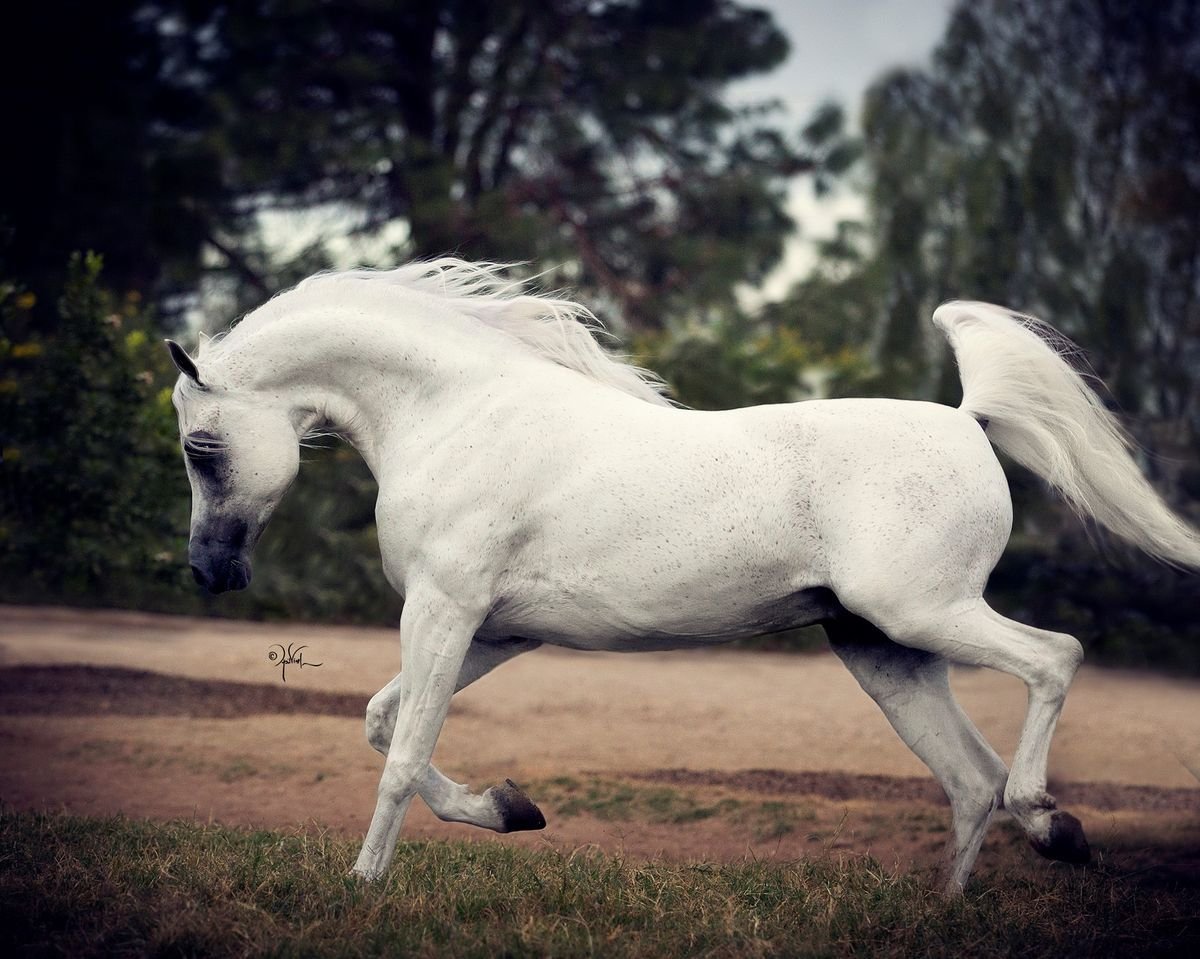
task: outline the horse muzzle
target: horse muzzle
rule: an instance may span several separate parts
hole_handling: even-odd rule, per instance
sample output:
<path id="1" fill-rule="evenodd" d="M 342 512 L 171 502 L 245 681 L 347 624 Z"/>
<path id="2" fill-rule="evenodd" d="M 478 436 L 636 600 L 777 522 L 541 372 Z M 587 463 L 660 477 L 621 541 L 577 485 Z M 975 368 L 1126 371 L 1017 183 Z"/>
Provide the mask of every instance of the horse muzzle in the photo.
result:
<path id="1" fill-rule="evenodd" d="M 252 577 L 252 569 L 248 560 L 234 557 L 196 556 L 193 551 L 190 566 L 196 582 L 210 592 L 215 594 L 233 590 L 241 590 L 248 586 Z"/>
<path id="2" fill-rule="evenodd" d="M 193 536 L 189 545 L 189 558 L 191 570 L 197 583 L 212 594 L 247 588 L 251 580 L 252 571 L 247 544 L 247 524 L 240 522 L 224 524 L 229 527 Z"/>

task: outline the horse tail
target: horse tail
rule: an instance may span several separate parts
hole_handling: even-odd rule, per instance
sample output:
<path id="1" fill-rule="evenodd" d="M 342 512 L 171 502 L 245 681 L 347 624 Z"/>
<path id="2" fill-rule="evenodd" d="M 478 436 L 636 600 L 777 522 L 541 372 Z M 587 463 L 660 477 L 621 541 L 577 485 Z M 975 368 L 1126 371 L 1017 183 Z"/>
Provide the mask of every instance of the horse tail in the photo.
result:
<path id="1" fill-rule="evenodd" d="M 1080 516 L 1089 516 L 1146 552 L 1173 565 L 1200 568 L 1200 535 L 1168 507 L 1134 462 L 1132 440 L 1081 375 L 1063 358 L 1080 352 L 1071 342 L 1042 321 L 989 304 L 957 301 L 939 306 L 932 322 L 945 334 L 956 356 L 964 393 L 961 409 L 979 419 L 993 445 L 1058 489 Z"/>

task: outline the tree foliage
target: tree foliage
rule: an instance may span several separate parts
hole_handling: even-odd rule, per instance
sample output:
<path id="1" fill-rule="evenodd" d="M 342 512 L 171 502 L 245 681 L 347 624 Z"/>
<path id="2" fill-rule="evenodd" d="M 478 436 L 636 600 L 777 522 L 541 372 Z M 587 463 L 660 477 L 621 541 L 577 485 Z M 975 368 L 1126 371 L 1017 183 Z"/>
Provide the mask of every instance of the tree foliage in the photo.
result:
<path id="1" fill-rule="evenodd" d="M 188 491 L 170 390 L 177 375 L 137 295 L 115 296 L 103 287 L 99 255 L 73 256 L 51 332 L 43 332 L 33 315 L 37 296 L 16 282 L 0 283 L 0 601 L 97 603 L 186 612 L 381 622 L 394 618 L 400 605 L 381 575 L 373 523 L 374 483 L 355 453 L 347 447 L 309 451 L 303 473 L 256 553 L 256 590 L 214 603 L 193 584 L 187 563 Z"/>
<path id="2" fill-rule="evenodd" d="M 831 172 L 848 162 L 826 143 L 842 120 L 836 109 L 796 138 L 779 131 L 765 108 L 731 109 L 724 97 L 729 82 L 776 66 L 788 47 L 769 15 L 726 0 L 681 4 L 652 0 L 395 1 L 121 0 L 95 8 L 48 0 L 14 11 L 7 24 L 22 40 L 0 64 L 0 97 L 20 142 L 0 150 L 0 247 L 5 275 L 23 278 L 30 305 L 6 313 L 6 379 L 15 385 L 7 440 L 16 457 L 5 462 L 7 557 L 28 588 L 82 597 L 120 593 L 134 576 L 159 571 L 146 557 L 172 555 L 171 575 L 183 570 L 183 474 L 173 453 L 169 412 L 158 392 L 170 379 L 161 359 L 142 350 L 150 322 L 171 325 L 184 295 L 212 276 L 227 282 L 242 308 L 331 260 L 319 243 L 290 263 L 276 262 L 258 215 L 333 205 L 362 236 L 403 224 L 405 238 L 393 260 L 451 250 L 473 257 L 566 264 L 560 277 L 590 302 L 649 330 L 700 306 L 737 318 L 734 289 L 770 268 L 791 225 L 781 206 L 786 178 L 800 172 Z M 341 451 L 317 453 L 260 547 L 255 600 L 239 597 L 225 607 L 249 613 L 383 617 L 388 607 L 373 542 L 371 478 Z M 97 285 L 98 260 L 83 258 L 71 270 L 62 312 L 54 309 L 69 252 L 80 247 L 104 251 L 109 295 Z M 169 487 L 175 492 L 156 515 L 149 498 Z M 795 370 L 771 374 L 781 391 Z M 133 309 L 138 294 L 156 310 Z"/>
<path id="3" fill-rule="evenodd" d="M 636 325 L 653 325 L 692 302 L 728 298 L 734 282 L 758 279 L 777 259 L 790 223 L 782 208 L 783 178 L 813 165 L 777 130 L 761 123 L 753 110 L 735 111 L 722 98 L 728 82 L 777 66 L 788 44 L 767 13 L 722 0 L 696 2 L 581 0 L 388 2 L 260 2 L 157 5 L 160 26 L 177 18 L 186 24 L 168 43 L 166 79 L 178 86 L 194 82 L 220 98 L 215 127 L 237 161 L 228 170 L 231 190 L 251 203 L 288 208 L 334 202 L 355 208 L 363 233 L 400 220 L 409 230 L 402 256 L 428 256 L 454 250 L 473 258 L 576 263 L 573 283 L 604 292 Z"/>
<path id="4" fill-rule="evenodd" d="M 1200 437 L 1200 192 L 1200 44 L 1200 7 L 1185 0 L 1140 5 L 1116 0 L 1083 3 L 1073 0 L 960 3 L 928 72 L 904 71 L 884 78 L 869 93 L 864 114 L 876 241 L 890 268 L 885 348 L 903 355 L 905 343 L 920 342 L 911 319 L 939 300 L 965 295 L 1009 303 L 1044 315 L 1090 350 L 1123 409 L 1189 425 L 1194 440 Z"/>
<path id="5" fill-rule="evenodd" d="M 228 279 L 242 307 L 259 301 L 299 273 L 329 264 L 320 242 L 291 266 L 275 262 L 257 213 L 335 208 L 344 214 L 337 229 L 368 237 L 399 225 L 405 238 L 390 260 L 455 251 L 472 258 L 568 264 L 560 279 L 603 300 L 636 327 L 654 327 L 698 304 L 730 304 L 735 284 L 758 281 L 777 260 L 791 223 L 782 206 L 786 179 L 801 172 L 825 177 L 847 165 L 847 156 L 821 147 L 836 110 L 793 137 L 778 128 L 764 105 L 734 109 L 725 100 L 728 83 L 777 66 L 789 45 L 768 13 L 727 0 L 515 0 L 501 4 L 481 0 L 247 0 L 124 0 L 91 6 L 50 0 L 21 8 L 11 30 L 26 39 L 0 67 L 5 110 L 23 139 L 23 149 L 3 151 L 6 175 L 0 178 L 0 225 L 13 236 L 10 267 L 41 293 L 52 286 L 71 249 L 106 250 L 108 281 L 118 290 L 134 288 L 170 308 L 206 274 Z"/>
<path id="6" fill-rule="evenodd" d="M 13 283 L 0 283 L 0 439 L 4 459 L 0 475 L 0 575 L 7 598 L 32 599 L 66 594 L 92 599 L 117 596 L 121 589 L 182 585 L 187 574 L 182 534 L 186 531 L 187 483 L 182 475 L 165 357 L 136 296 L 115 299 L 97 285 L 102 260 L 92 253 L 73 257 L 52 333 L 42 335 L 30 328 L 35 295 Z"/>
<path id="7" fill-rule="evenodd" d="M 73 251 L 92 249 L 104 254 L 107 283 L 120 292 L 135 290 L 154 303 L 193 289 L 203 271 L 202 252 L 207 239 L 247 225 L 224 182 L 222 145 L 208 130 L 210 111 L 195 85 L 161 83 L 166 55 L 140 0 L 110 0 L 96 4 L 43 0 L 37 3 L 8 5 L 3 16 L 7 50 L 0 60 L 0 114 L 4 116 L 5 138 L 0 153 L 0 251 L 8 276 L 18 276 L 44 304 L 52 304 L 63 286 L 65 264 Z"/>
<path id="8" fill-rule="evenodd" d="M 0 276 L 22 278 L 0 285 L 0 428 L 4 450 L 0 558 L 6 597 L 90 599 L 205 610 L 185 571 L 186 488 L 165 388 L 172 378 L 150 329 L 171 324 L 187 293 L 214 277 L 228 288 L 233 309 L 208 321 L 220 326 L 276 289 L 332 262 L 326 236 L 283 263 L 262 226 L 264 215 L 331 208 L 354 235 L 401 237 L 388 262 L 452 250 L 469 257 L 563 265 L 552 277 L 609 318 L 623 317 L 636 358 L 667 376 L 681 401 L 704 409 L 862 392 L 956 400 L 957 375 L 927 319 L 941 299 L 986 298 L 1043 315 L 1085 347 L 1148 448 L 1165 455 L 1144 462 L 1176 504 L 1196 512 L 1200 479 L 1200 8 L 1186 0 L 981 0 L 958 3 L 929 66 L 888 72 L 866 94 L 861 145 L 848 136 L 840 108 L 823 106 L 795 136 L 780 129 L 767 106 L 730 108 L 727 84 L 778 64 L 788 44 L 768 14 L 728 0 L 512 0 L 341 0 L 120 0 L 93 6 L 46 0 L 10 11 L 11 50 L 0 62 L 0 103 L 12 134 L 0 152 Z M 396 601 L 379 574 L 370 476 L 348 449 L 314 452 L 257 551 L 255 589 L 211 608 L 225 613 L 380 621 L 394 617 Z M 1120 661 L 1137 662 L 1155 640 L 1177 662 L 1191 592 L 1171 571 L 1105 572 L 1066 518 L 1042 501 L 1028 475 L 1012 474 L 1023 525 L 994 582 L 1012 613 L 1071 630 Z M 861 152 L 869 215 L 821 244 L 821 263 L 782 301 L 750 314 L 737 297 L 774 265 L 791 227 L 782 202 L 788 178 L 803 175 L 824 192 Z M 98 284 L 98 259 L 67 254 L 88 247 L 105 252 L 105 293 Z"/>

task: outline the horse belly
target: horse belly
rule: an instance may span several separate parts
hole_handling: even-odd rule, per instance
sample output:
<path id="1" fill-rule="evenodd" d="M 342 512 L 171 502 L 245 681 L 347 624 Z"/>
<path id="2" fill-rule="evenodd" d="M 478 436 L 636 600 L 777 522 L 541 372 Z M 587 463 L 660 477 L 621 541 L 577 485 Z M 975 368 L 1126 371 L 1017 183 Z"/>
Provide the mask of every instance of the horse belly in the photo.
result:
<path id="1" fill-rule="evenodd" d="M 776 602 L 762 605 L 752 614 L 723 621 L 712 621 L 704 628 L 698 630 L 694 621 L 668 622 L 642 626 L 618 621 L 598 610 L 542 608 L 537 616 L 507 615 L 502 613 L 488 619 L 481 633 L 496 637 L 518 636 L 572 649 L 599 651 L 655 651 L 701 647 L 812 625 L 831 618 L 840 608 L 832 592 L 821 586 L 801 591 Z"/>
<path id="2" fill-rule="evenodd" d="M 537 577 L 505 592 L 483 628 L 497 635 L 517 635 L 556 645 L 589 650 L 644 651 L 702 646 L 809 625 L 829 618 L 841 608 L 832 592 L 811 577 L 781 574 L 761 568 L 727 568 L 717 573 L 698 561 L 688 575 L 634 573 L 635 565 L 609 569 L 609 576 L 593 567 L 575 577 Z"/>

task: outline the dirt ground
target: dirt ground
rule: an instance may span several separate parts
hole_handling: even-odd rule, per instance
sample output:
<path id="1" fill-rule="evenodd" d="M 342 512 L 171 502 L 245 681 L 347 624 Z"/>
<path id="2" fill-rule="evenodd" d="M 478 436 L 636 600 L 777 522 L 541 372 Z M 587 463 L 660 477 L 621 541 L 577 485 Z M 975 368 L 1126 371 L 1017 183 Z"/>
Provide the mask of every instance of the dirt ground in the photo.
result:
<path id="1" fill-rule="evenodd" d="M 434 759 L 449 776 L 481 788 L 510 777 L 525 785 L 547 814 L 548 830 L 502 837 L 437 820 L 417 802 L 404 829 L 408 837 L 455 837 L 574 849 L 588 844 L 638 857 L 734 859 L 748 855 L 790 858 L 834 851 L 868 852 L 897 865 L 932 862 L 945 844 L 948 812 L 940 791 L 835 657 L 718 650 L 624 655 L 541 649 L 508 663 L 457 697 Z M 0 801 L 16 808 L 200 820 L 252 826 L 325 828 L 351 836 L 366 830 L 382 760 L 364 741 L 362 715 L 367 699 L 399 669 L 399 636 L 390 630 L 282 626 L 105 611 L 0 606 Z M 1069 697 L 1051 755 L 1051 790 L 1085 821 L 1093 844 L 1116 850 L 1178 848 L 1192 870 L 1200 839 L 1200 682 L 1084 667 Z M 1024 712 L 1024 688 L 1012 678 L 986 671 L 959 670 L 952 679 L 963 705 L 1002 754 L 1011 756 Z M 983 851 L 1023 847 L 1010 823 L 999 825 Z M 279 647 L 304 647 L 302 665 L 277 666 Z M 629 784 L 619 796 L 593 784 Z"/>

